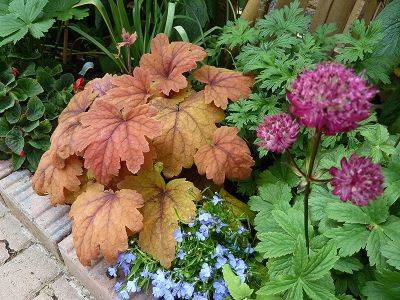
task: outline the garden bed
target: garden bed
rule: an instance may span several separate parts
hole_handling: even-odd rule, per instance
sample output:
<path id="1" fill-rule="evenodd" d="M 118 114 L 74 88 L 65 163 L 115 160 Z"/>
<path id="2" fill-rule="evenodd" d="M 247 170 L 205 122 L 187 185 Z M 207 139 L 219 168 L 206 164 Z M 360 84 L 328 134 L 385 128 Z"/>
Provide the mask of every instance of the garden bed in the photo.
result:
<path id="1" fill-rule="evenodd" d="M 249 299 L 395 299 L 399 293 L 400 211 L 398 186 L 400 178 L 400 101 L 400 27 L 398 23 L 400 1 L 286 1 L 146 1 L 69 1 L 61 4 L 52 0 L 13 0 L 0 5 L 0 24 L 16 24 L 0 31 L 0 159 L 0 196 L 12 212 L 98 299 L 192 299 L 196 300 Z"/>

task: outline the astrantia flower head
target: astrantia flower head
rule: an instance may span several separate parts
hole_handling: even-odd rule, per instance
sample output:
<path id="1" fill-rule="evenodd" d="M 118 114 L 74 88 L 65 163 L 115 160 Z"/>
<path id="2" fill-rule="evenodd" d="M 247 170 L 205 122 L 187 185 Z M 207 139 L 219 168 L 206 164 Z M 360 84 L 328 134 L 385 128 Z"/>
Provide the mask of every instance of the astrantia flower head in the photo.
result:
<path id="1" fill-rule="evenodd" d="M 330 174 L 332 175 L 331 184 L 334 187 L 333 194 L 339 196 L 342 201 L 346 201 L 351 200 L 354 204 L 359 206 L 366 205 L 372 200 L 373 200 L 382 194 L 384 190 L 383 189 L 384 178 L 381 169 L 380 165 L 373 163 L 370 158 L 364 157 L 360 157 L 355 154 L 353 154 L 348 161 L 345 157 L 341 161 L 341 170 L 335 167 L 330 169 Z"/>
<path id="2" fill-rule="evenodd" d="M 257 128 L 257 136 L 260 140 L 259 145 L 268 151 L 280 153 L 287 149 L 296 141 L 299 131 L 300 127 L 296 120 L 295 120 L 288 114 L 283 113 L 275 115 L 266 116 L 263 122 Z"/>
<path id="3" fill-rule="evenodd" d="M 353 70 L 345 67 L 337 63 L 322 63 L 314 71 L 305 71 L 293 82 L 291 91 L 286 94 L 291 103 L 290 110 L 293 115 L 297 117 L 301 125 L 308 127 L 315 128 L 322 131 L 328 135 L 333 135 L 340 132 L 346 132 L 356 128 L 359 122 L 367 118 L 370 114 L 371 105 L 370 101 L 378 91 L 374 88 L 370 87 L 361 77 L 356 75 Z"/>

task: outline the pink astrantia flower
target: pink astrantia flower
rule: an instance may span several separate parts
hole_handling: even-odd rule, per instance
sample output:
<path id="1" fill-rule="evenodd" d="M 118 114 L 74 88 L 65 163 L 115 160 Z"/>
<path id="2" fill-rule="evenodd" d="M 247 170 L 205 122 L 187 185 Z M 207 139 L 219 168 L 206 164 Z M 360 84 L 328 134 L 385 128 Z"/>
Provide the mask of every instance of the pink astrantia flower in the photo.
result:
<path id="1" fill-rule="evenodd" d="M 330 168 L 330 173 L 333 177 L 330 184 L 334 187 L 333 192 L 334 195 L 339 196 L 342 201 L 346 201 L 351 200 L 354 204 L 359 206 L 366 205 L 372 200 L 373 200 L 382 194 L 384 190 L 383 188 L 384 178 L 379 164 L 374 164 L 369 157 L 360 157 L 353 153 L 348 161 L 345 157 L 341 161 L 341 170 L 335 167 Z"/>
<path id="2" fill-rule="evenodd" d="M 128 46 L 133 45 L 137 38 L 137 35 L 135 31 L 133 34 L 128 33 L 123 27 L 121 36 L 123 41 L 117 44 L 118 48 L 120 48 L 124 46 Z"/>
<path id="3" fill-rule="evenodd" d="M 367 118 L 370 114 L 371 105 L 370 101 L 378 91 L 374 88 L 370 87 L 363 79 L 355 74 L 353 70 L 336 63 L 327 62 L 320 64 L 314 71 L 305 71 L 293 82 L 291 91 L 286 94 L 291 103 L 290 110 L 294 116 L 298 118 L 300 124 L 309 127 L 321 130 L 328 135 L 333 135 L 340 132 L 346 132 L 355 129 L 359 122 Z"/>
<path id="4" fill-rule="evenodd" d="M 282 113 L 276 115 L 266 116 L 263 122 L 257 128 L 257 136 L 261 141 L 257 144 L 269 151 L 274 152 L 281 153 L 285 150 L 289 148 L 296 140 L 299 132 L 300 127 L 297 121 L 292 118 L 289 114 Z"/>

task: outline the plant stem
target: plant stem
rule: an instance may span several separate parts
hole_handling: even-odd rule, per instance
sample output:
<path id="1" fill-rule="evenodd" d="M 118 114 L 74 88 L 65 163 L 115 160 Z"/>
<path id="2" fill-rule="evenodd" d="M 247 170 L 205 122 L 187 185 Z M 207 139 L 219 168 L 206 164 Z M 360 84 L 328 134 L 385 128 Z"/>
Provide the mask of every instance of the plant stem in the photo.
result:
<path id="1" fill-rule="evenodd" d="M 62 54 L 63 62 L 64 66 L 67 63 L 68 59 L 68 21 L 65 21 L 64 26 L 63 46 L 63 50 Z"/>
<path id="2" fill-rule="evenodd" d="M 297 171 L 302 176 L 305 178 L 306 178 L 306 175 L 301 169 L 295 161 L 292 156 L 290 152 L 291 151 L 287 151 L 288 156 L 290 161 L 292 165 Z"/>
<path id="3" fill-rule="evenodd" d="M 311 190 L 311 184 L 313 171 L 316 157 L 321 139 L 322 132 L 321 131 L 317 131 L 313 138 L 312 146 L 312 150 L 308 167 L 308 170 L 306 176 L 306 185 L 304 195 L 304 228 L 306 245 L 307 249 L 307 253 L 309 254 L 309 249 L 310 245 L 309 238 L 309 230 L 308 226 L 309 212 L 309 197 Z"/>

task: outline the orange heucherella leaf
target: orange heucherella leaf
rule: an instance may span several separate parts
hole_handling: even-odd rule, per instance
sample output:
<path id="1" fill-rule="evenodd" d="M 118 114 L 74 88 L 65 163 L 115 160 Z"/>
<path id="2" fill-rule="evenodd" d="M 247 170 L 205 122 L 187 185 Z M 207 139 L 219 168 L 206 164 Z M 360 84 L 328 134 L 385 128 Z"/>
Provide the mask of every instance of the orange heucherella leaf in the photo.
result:
<path id="1" fill-rule="evenodd" d="M 215 106 L 227 109 L 228 99 L 235 101 L 249 96 L 254 81 L 251 77 L 245 76 L 239 72 L 221 68 L 206 65 L 193 73 L 194 78 L 199 81 L 206 84 L 204 91 L 204 96 L 206 103 L 210 103 L 214 102 Z"/>
<path id="2" fill-rule="evenodd" d="M 106 184 L 111 180 L 112 176 L 117 176 L 120 168 L 120 160 L 125 161 L 128 169 L 133 173 L 137 173 L 144 162 L 144 153 L 150 151 L 149 143 L 146 137 L 151 139 L 160 135 L 161 131 L 161 127 L 159 122 L 153 118 L 156 114 L 156 110 L 147 104 L 139 105 L 128 110 L 124 109 L 122 112 L 115 105 L 102 101 L 96 101 L 89 111 L 81 117 L 82 128 L 77 135 L 79 142 L 77 149 L 78 152 L 84 151 L 85 167 L 92 170 L 97 180 L 102 183 Z"/>
<path id="3" fill-rule="evenodd" d="M 245 141 L 237 135 L 238 129 L 224 126 L 215 131 L 211 145 L 206 145 L 199 149 L 194 158 L 194 160 L 200 174 L 206 174 L 207 179 L 212 179 L 216 184 L 220 185 L 224 183 L 226 176 L 228 179 L 239 180 L 247 179 L 251 174 L 254 163 L 249 149 Z"/>
<path id="4" fill-rule="evenodd" d="M 111 81 L 115 87 L 108 91 L 101 99 L 102 100 L 115 104 L 119 109 L 132 107 L 141 104 L 145 104 L 151 95 L 150 88 L 151 82 L 150 75 L 146 69 L 140 68 L 134 68 L 133 76 L 125 75 L 114 77 Z"/>
<path id="5" fill-rule="evenodd" d="M 100 96 L 102 96 L 106 94 L 110 89 L 114 88 L 113 82 L 112 81 L 115 76 L 115 75 L 106 74 L 104 77 L 100 78 L 96 78 L 92 80 L 86 85 L 85 89 L 90 89 L 92 90 Z"/>
<path id="6" fill-rule="evenodd" d="M 76 120 L 79 116 L 89 108 L 95 99 L 99 95 L 90 88 L 86 88 L 86 89 L 76 94 L 70 101 L 66 108 L 63 110 L 58 119 L 59 123 L 61 123 L 72 119 Z"/>
<path id="7" fill-rule="evenodd" d="M 162 132 L 161 136 L 154 139 L 153 144 L 155 146 L 158 160 L 164 164 L 164 170 L 163 172 L 166 177 L 171 177 L 179 175 L 183 168 L 190 168 L 193 164 L 193 159 L 194 155 L 199 148 L 207 143 L 207 140 L 211 139 L 214 132 L 217 128 L 215 123 L 219 122 L 224 118 L 224 114 L 222 110 L 217 108 L 213 105 L 207 104 L 203 101 L 201 95 L 197 93 L 192 95 L 182 102 L 181 98 L 175 99 L 157 98 L 151 101 L 150 105 L 154 106 L 158 111 L 157 118 L 160 122 L 162 126 Z"/>
<path id="8" fill-rule="evenodd" d="M 151 47 L 151 54 L 147 54 L 143 55 L 140 61 L 140 66 L 148 70 L 151 76 L 151 79 L 155 82 L 157 89 L 168 96 L 171 90 L 177 92 L 187 86 L 187 81 L 183 74 L 184 73 L 194 69 L 197 67 L 197 62 L 203 60 L 207 55 L 203 48 L 187 42 L 175 42 L 169 43 L 168 37 L 164 34 L 159 34 L 152 40 Z"/>
<path id="9" fill-rule="evenodd" d="M 174 231 L 179 227 L 178 221 L 189 222 L 196 216 L 196 207 L 194 201 L 199 201 L 201 197 L 200 191 L 190 182 L 180 179 L 175 179 L 166 184 L 160 173 L 153 169 L 139 172 L 137 176 L 127 176 L 119 185 L 120 188 L 134 189 L 141 193 L 144 199 L 144 206 L 141 210 L 144 218 L 143 223 L 143 229 L 139 235 L 139 247 L 160 261 L 162 266 L 169 268 L 175 257 L 175 252 L 176 242 L 173 236 Z"/>
<path id="10" fill-rule="evenodd" d="M 69 191 L 73 192 L 78 191 L 81 183 L 79 177 L 83 174 L 82 163 L 77 157 L 71 157 L 65 161 L 65 166 L 61 169 L 57 168 L 53 163 L 51 152 L 47 150 L 43 155 L 36 171 L 32 179 L 33 187 L 37 194 L 42 195 L 49 194 L 53 205 L 65 203 L 65 193 Z"/>
<path id="11" fill-rule="evenodd" d="M 70 216 L 73 220 L 73 224 L 72 231 L 74 244 L 78 258 L 83 265 L 89 266 L 92 260 L 96 260 L 99 256 L 101 251 L 107 261 L 111 263 L 115 261 L 119 253 L 128 250 L 128 232 L 133 233 L 139 232 L 143 226 L 143 218 L 138 209 L 143 206 L 143 198 L 138 192 L 126 189 L 120 190 L 116 192 L 108 191 L 104 191 L 104 187 L 100 184 L 96 183 L 87 187 L 86 191 L 81 194 L 71 206 Z"/>

